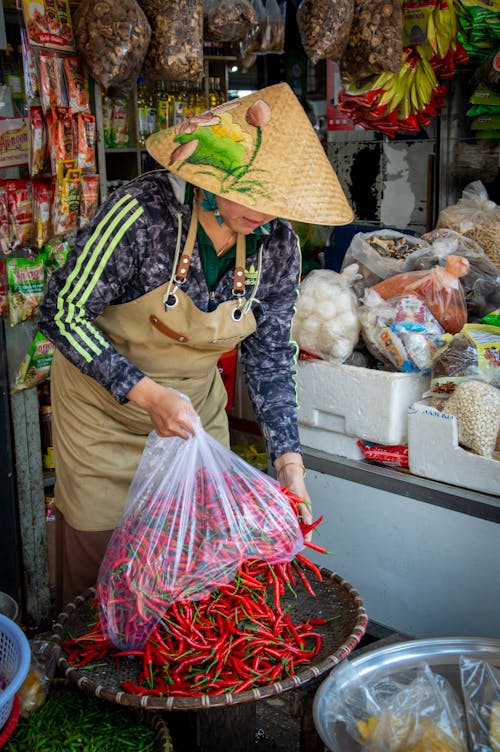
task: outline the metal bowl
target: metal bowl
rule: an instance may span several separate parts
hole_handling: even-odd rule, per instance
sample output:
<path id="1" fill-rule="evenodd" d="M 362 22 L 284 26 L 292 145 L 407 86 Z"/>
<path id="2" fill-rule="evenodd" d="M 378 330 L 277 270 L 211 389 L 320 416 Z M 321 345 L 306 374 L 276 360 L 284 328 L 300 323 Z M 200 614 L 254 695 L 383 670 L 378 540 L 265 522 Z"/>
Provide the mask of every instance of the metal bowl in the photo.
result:
<path id="1" fill-rule="evenodd" d="M 500 667 L 500 639 L 477 637 L 448 637 L 417 640 L 398 643 L 363 653 L 344 662 L 333 669 L 317 690 L 314 700 L 313 709 L 314 724 L 323 742 L 331 752 L 358 752 L 361 748 L 348 733 L 343 723 L 330 718 L 329 709 L 334 698 L 341 696 L 348 702 L 350 695 L 359 690 L 355 677 L 361 681 L 374 680 L 389 676 L 396 677 L 404 672 L 405 676 L 425 664 L 449 681 L 461 699 L 459 660 L 462 655 L 472 659 L 486 661 L 495 667 Z"/>

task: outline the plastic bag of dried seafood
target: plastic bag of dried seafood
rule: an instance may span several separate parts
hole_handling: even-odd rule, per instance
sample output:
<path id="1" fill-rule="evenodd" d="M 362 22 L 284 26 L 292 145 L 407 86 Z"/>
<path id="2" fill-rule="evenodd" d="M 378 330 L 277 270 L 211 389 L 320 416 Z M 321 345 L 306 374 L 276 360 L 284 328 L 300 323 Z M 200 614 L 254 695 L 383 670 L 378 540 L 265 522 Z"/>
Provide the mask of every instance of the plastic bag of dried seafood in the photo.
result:
<path id="1" fill-rule="evenodd" d="M 354 0 L 354 12 L 351 25 L 349 39 L 340 63 L 341 76 L 344 81 L 349 82 L 384 72 L 390 72 L 397 73 L 401 66 L 403 50 L 403 16 L 400 0 Z"/>
<path id="2" fill-rule="evenodd" d="M 144 63 L 143 72 L 145 76 L 154 80 L 167 80 L 179 82 L 197 82 L 203 74 L 203 0 L 140 0 L 140 4 L 151 26 L 151 40 Z"/>
<path id="3" fill-rule="evenodd" d="M 302 0 L 297 10 L 296 19 L 304 50 L 314 65 L 321 59 L 327 58 L 337 61 L 341 59 L 348 42 L 354 10 L 354 0 Z"/>
<path id="4" fill-rule="evenodd" d="M 256 61 L 257 54 L 278 53 L 284 53 L 284 47 L 286 6 L 284 2 L 279 3 L 275 0 L 267 0 L 266 5 L 260 0 L 252 0 L 258 19 L 258 23 L 240 43 L 238 58 L 242 63 L 245 71 Z"/>
<path id="5" fill-rule="evenodd" d="M 135 0 L 122 0 L 118 3 L 114 3 L 109 0 L 81 0 L 73 16 L 73 24 L 76 47 L 93 78 L 106 90 L 112 88 L 127 92 L 133 87 L 139 74 L 148 49 L 151 33 L 151 28 L 143 11 Z"/>
<path id="6" fill-rule="evenodd" d="M 215 42 L 237 42 L 242 40 L 258 23 L 257 11 L 249 0 L 204 0 L 203 7 L 203 39 Z"/>
<path id="7" fill-rule="evenodd" d="M 358 233 L 353 237 L 344 257 L 342 270 L 356 262 L 359 267 L 360 279 L 355 282 L 354 289 L 360 300 L 363 296 L 364 290 L 389 277 L 411 269 L 411 263 L 415 263 L 415 256 L 427 252 L 430 248 L 429 243 L 420 238 L 391 229 L 382 229 L 364 233 Z"/>

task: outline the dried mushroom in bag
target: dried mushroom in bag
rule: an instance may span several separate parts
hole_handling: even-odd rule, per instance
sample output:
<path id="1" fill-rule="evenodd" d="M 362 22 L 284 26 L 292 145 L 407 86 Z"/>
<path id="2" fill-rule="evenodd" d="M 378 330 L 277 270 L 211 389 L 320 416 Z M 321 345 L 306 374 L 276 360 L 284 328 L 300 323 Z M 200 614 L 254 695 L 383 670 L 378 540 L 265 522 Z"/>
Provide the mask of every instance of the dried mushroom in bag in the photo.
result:
<path id="1" fill-rule="evenodd" d="M 82 0 L 77 8 L 73 18 L 75 40 L 78 52 L 87 66 L 93 78 L 106 90 L 111 87 L 125 91 L 129 91 L 135 83 L 147 52 L 151 34 L 151 28 L 143 11 L 135 0 L 122 0 L 118 3 L 107 0 Z"/>
<path id="2" fill-rule="evenodd" d="M 242 40 L 258 23 L 257 11 L 249 0 L 205 0 L 203 4 L 203 38 L 213 42 L 237 42 Z"/>
<path id="3" fill-rule="evenodd" d="M 341 59 L 348 42 L 354 11 L 354 0 L 302 0 L 297 11 L 297 23 L 303 46 L 306 53 L 314 65 L 321 59 L 327 58 L 337 61 Z"/>
<path id="4" fill-rule="evenodd" d="M 402 35 L 403 27 L 403 18 L 400 0 L 354 0 L 354 11 L 348 43 L 340 62 L 340 67 L 342 79 L 347 82 L 358 80 L 378 73 L 387 72 L 397 73 L 401 66 L 403 47 Z"/>
<path id="5" fill-rule="evenodd" d="M 203 0 L 140 0 L 140 4 L 151 26 L 152 31 L 151 40 L 144 64 L 143 72 L 148 77 L 155 80 L 167 80 L 179 82 L 197 82 L 203 74 Z"/>

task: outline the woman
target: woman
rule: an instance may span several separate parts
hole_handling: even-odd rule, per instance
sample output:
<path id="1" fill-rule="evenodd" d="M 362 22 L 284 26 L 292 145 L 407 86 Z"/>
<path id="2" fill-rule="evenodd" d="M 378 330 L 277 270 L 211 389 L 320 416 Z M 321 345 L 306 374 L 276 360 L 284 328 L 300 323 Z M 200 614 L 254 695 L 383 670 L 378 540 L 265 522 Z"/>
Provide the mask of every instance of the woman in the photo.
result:
<path id="1" fill-rule="evenodd" d="M 52 275 L 41 312 L 40 329 L 57 346 L 51 377 L 57 481 L 55 491 L 57 511 L 56 582 L 59 607 L 95 583 L 100 562 L 113 529 L 119 520 L 148 435 L 153 428 L 159 435 L 188 437 L 198 414 L 206 431 L 222 442 L 229 444 L 225 389 L 216 365 L 221 354 L 240 344 L 241 360 L 255 412 L 278 478 L 303 498 L 302 516 L 311 519 L 297 428 L 294 374 L 296 347 L 289 337 L 300 272 L 300 255 L 297 240 L 289 224 L 276 217 L 327 224 L 348 223 L 353 215 L 316 135 L 296 97 L 284 83 L 231 102 L 149 138 L 146 149 L 166 169 L 144 175 L 114 192 L 80 233 L 64 267 Z"/>

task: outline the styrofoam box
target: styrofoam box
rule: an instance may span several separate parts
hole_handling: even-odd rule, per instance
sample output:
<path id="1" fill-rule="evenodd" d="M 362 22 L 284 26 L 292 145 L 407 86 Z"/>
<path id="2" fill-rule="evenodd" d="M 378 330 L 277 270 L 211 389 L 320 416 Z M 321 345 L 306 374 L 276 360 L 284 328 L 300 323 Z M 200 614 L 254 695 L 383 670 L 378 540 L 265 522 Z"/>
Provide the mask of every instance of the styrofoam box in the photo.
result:
<path id="1" fill-rule="evenodd" d="M 409 469 L 414 474 L 446 483 L 490 494 L 498 495 L 500 491 L 500 461 L 496 459 L 480 456 L 459 446 L 458 437 L 458 425 L 455 416 L 440 411 L 429 405 L 426 400 L 420 400 L 410 407 L 408 418 L 408 439 Z"/>
<path id="2" fill-rule="evenodd" d="M 361 367 L 318 360 L 301 360 L 297 365 L 299 439 L 304 446 L 353 459 L 361 459 L 363 455 L 357 445 L 358 438 L 385 445 L 407 444 L 408 407 L 422 398 L 430 383 L 429 377 L 418 374 L 407 374 L 399 372 L 387 372 Z"/>

